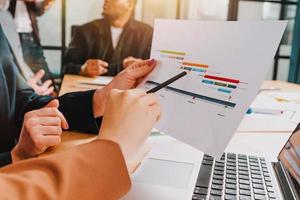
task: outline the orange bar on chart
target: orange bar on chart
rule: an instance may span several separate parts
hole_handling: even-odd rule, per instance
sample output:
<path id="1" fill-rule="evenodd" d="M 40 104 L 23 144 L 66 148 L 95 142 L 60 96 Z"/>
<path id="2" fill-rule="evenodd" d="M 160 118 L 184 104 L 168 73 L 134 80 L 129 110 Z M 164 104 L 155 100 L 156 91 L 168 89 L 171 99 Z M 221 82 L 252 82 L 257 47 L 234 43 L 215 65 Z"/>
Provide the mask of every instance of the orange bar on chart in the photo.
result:
<path id="1" fill-rule="evenodd" d="M 209 66 L 205 64 L 200 64 L 187 62 L 183 62 L 182 65 L 188 66 L 199 67 L 204 68 L 208 68 Z"/>

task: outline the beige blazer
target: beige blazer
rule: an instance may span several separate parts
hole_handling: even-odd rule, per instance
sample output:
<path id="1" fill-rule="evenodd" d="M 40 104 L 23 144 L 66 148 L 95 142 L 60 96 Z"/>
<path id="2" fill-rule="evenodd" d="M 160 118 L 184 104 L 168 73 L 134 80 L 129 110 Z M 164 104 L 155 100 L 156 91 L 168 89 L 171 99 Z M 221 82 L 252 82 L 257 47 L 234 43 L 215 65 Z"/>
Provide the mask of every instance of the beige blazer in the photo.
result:
<path id="1" fill-rule="evenodd" d="M 40 158 L 31 159 L 19 162 L 0 169 L 0 199 L 3 200 L 79 200 L 112 200 L 119 199 L 129 191 L 131 184 L 127 168 L 119 146 L 115 143 L 105 140 L 97 140 L 93 142 L 75 147 L 70 150 Z"/>

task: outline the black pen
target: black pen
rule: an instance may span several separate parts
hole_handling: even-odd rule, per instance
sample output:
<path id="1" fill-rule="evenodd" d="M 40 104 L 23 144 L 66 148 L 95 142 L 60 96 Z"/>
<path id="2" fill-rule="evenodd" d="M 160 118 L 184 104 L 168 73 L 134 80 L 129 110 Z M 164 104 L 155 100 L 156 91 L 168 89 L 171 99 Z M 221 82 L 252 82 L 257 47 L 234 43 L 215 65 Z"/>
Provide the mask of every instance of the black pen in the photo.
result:
<path id="1" fill-rule="evenodd" d="M 177 75 L 162 83 L 151 89 L 146 92 L 147 94 L 152 93 L 154 93 L 163 88 L 169 85 L 179 79 L 185 76 L 186 74 L 187 76 L 187 72 L 185 71 Z"/>

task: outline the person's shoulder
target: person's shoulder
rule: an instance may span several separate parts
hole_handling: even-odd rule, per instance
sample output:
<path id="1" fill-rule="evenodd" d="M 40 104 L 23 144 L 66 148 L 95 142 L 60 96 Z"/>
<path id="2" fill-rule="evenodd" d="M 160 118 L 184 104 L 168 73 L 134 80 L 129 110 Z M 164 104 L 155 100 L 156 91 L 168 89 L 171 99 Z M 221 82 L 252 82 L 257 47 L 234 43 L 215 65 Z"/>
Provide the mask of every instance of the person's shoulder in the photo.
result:
<path id="1" fill-rule="evenodd" d="M 91 21 L 81 25 L 77 26 L 79 29 L 84 30 L 96 29 L 100 26 L 103 26 L 104 22 L 104 20 L 102 19 L 98 19 Z"/>
<path id="2" fill-rule="evenodd" d="M 140 21 L 134 20 L 132 20 L 132 22 L 133 26 L 137 28 L 137 30 L 142 30 L 143 32 L 146 31 L 152 32 L 153 30 L 153 28 L 149 25 Z"/>

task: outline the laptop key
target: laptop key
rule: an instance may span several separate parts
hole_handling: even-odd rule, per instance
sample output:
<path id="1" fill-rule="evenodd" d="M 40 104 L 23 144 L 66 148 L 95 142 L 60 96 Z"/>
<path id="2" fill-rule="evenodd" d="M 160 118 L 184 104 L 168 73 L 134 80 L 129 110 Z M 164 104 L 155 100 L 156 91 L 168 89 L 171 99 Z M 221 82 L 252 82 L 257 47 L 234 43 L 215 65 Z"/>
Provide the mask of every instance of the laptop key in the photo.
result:
<path id="1" fill-rule="evenodd" d="M 225 189 L 225 194 L 234 195 L 238 194 L 237 193 L 237 191 L 233 189 Z"/>
<path id="2" fill-rule="evenodd" d="M 236 200 L 238 198 L 236 196 L 230 195 L 225 195 L 225 200 Z"/>
<path id="3" fill-rule="evenodd" d="M 268 193 L 268 197 L 271 199 L 276 199 L 276 197 L 275 193 Z"/>
<path id="4" fill-rule="evenodd" d="M 263 181 L 259 179 L 252 179 L 252 182 L 255 183 L 259 184 L 263 184 Z"/>
<path id="5" fill-rule="evenodd" d="M 265 182 L 266 186 L 268 187 L 272 187 L 273 186 L 271 182 Z"/>
<path id="6" fill-rule="evenodd" d="M 222 191 L 218 190 L 212 189 L 210 192 L 211 195 L 216 196 L 222 196 Z"/>
<path id="7" fill-rule="evenodd" d="M 239 175 L 239 179 L 248 180 L 250 179 L 249 176 L 241 175 Z"/>
<path id="8" fill-rule="evenodd" d="M 213 179 L 212 182 L 213 184 L 222 185 L 223 185 L 223 181 L 221 180 Z"/>
<path id="9" fill-rule="evenodd" d="M 207 195 L 208 194 L 208 190 L 209 189 L 205 188 L 196 187 L 194 191 L 194 195 L 195 194 Z"/>
<path id="10" fill-rule="evenodd" d="M 240 195 L 251 196 L 251 191 L 247 190 L 240 190 L 239 193 Z"/>
<path id="11" fill-rule="evenodd" d="M 241 184 L 250 185 L 250 181 L 248 180 L 241 180 L 243 179 L 239 180 L 240 185 Z"/>
<path id="12" fill-rule="evenodd" d="M 251 200 L 251 196 L 248 196 L 240 195 L 240 198 L 238 199 L 243 200 Z"/>
<path id="13" fill-rule="evenodd" d="M 239 188 L 245 190 L 251 190 L 251 189 L 250 185 L 239 184 Z"/>
<path id="14" fill-rule="evenodd" d="M 236 171 L 232 170 L 227 170 L 226 172 L 227 174 L 236 175 L 237 174 Z"/>
<path id="15" fill-rule="evenodd" d="M 274 193 L 275 191 L 273 187 L 267 187 L 267 191 L 271 193 Z"/>
<path id="16" fill-rule="evenodd" d="M 259 189 L 263 190 L 264 188 L 263 184 L 254 184 L 252 185 L 254 189 Z"/>
<path id="17" fill-rule="evenodd" d="M 222 171 L 214 171 L 214 175 L 217 175 L 224 176 L 224 172 Z"/>
<path id="18" fill-rule="evenodd" d="M 213 175 L 213 179 L 219 180 L 223 180 L 225 178 L 223 176 L 217 175 Z"/>
<path id="19" fill-rule="evenodd" d="M 255 200 L 267 200 L 266 196 L 262 195 L 259 195 L 255 194 L 254 197 Z"/>
<path id="20" fill-rule="evenodd" d="M 206 195 L 201 195 L 195 194 L 192 196 L 192 200 L 206 200 Z"/>
<path id="21" fill-rule="evenodd" d="M 221 196 L 217 196 L 211 195 L 209 198 L 209 200 L 222 200 Z"/>
<path id="22" fill-rule="evenodd" d="M 262 180 L 262 176 L 261 175 L 253 174 L 251 175 L 252 179 L 257 179 Z"/>
<path id="23" fill-rule="evenodd" d="M 226 179 L 226 181 L 224 182 L 232 184 L 236 184 L 238 182 L 234 179 Z"/>
<path id="24" fill-rule="evenodd" d="M 217 190 L 222 190 L 223 188 L 223 186 L 222 185 L 212 184 L 211 188 Z"/>
<path id="25" fill-rule="evenodd" d="M 227 189 L 236 189 L 236 185 L 234 184 L 226 184 L 225 187 Z"/>
<path id="26" fill-rule="evenodd" d="M 249 176 L 249 172 L 247 171 L 239 171 L 239 173 L 238 171 L 239 175 L 244 175 Z"/>
<path id="27" fill-rule="evenodd" d="M 256 194 L 265 195 L 265 191 L 263 190 L 257 189 L 253 189 L 254 194 Z"/>
<path id="28" fill-rule="evenodd" d="M 208 188 L 209 187 L 210 179 L 212 171 L 212 167 L 207 165 L 201 165 L 200 172 L 199 172 L 196 184 L 196 186 Z"/>
<path id="29" fill-rule="evenodd" d="M 229 179 L 236 179 L 238 177 L 236 175 L 228 174 L 226 174 L 226 178 Z"/>

